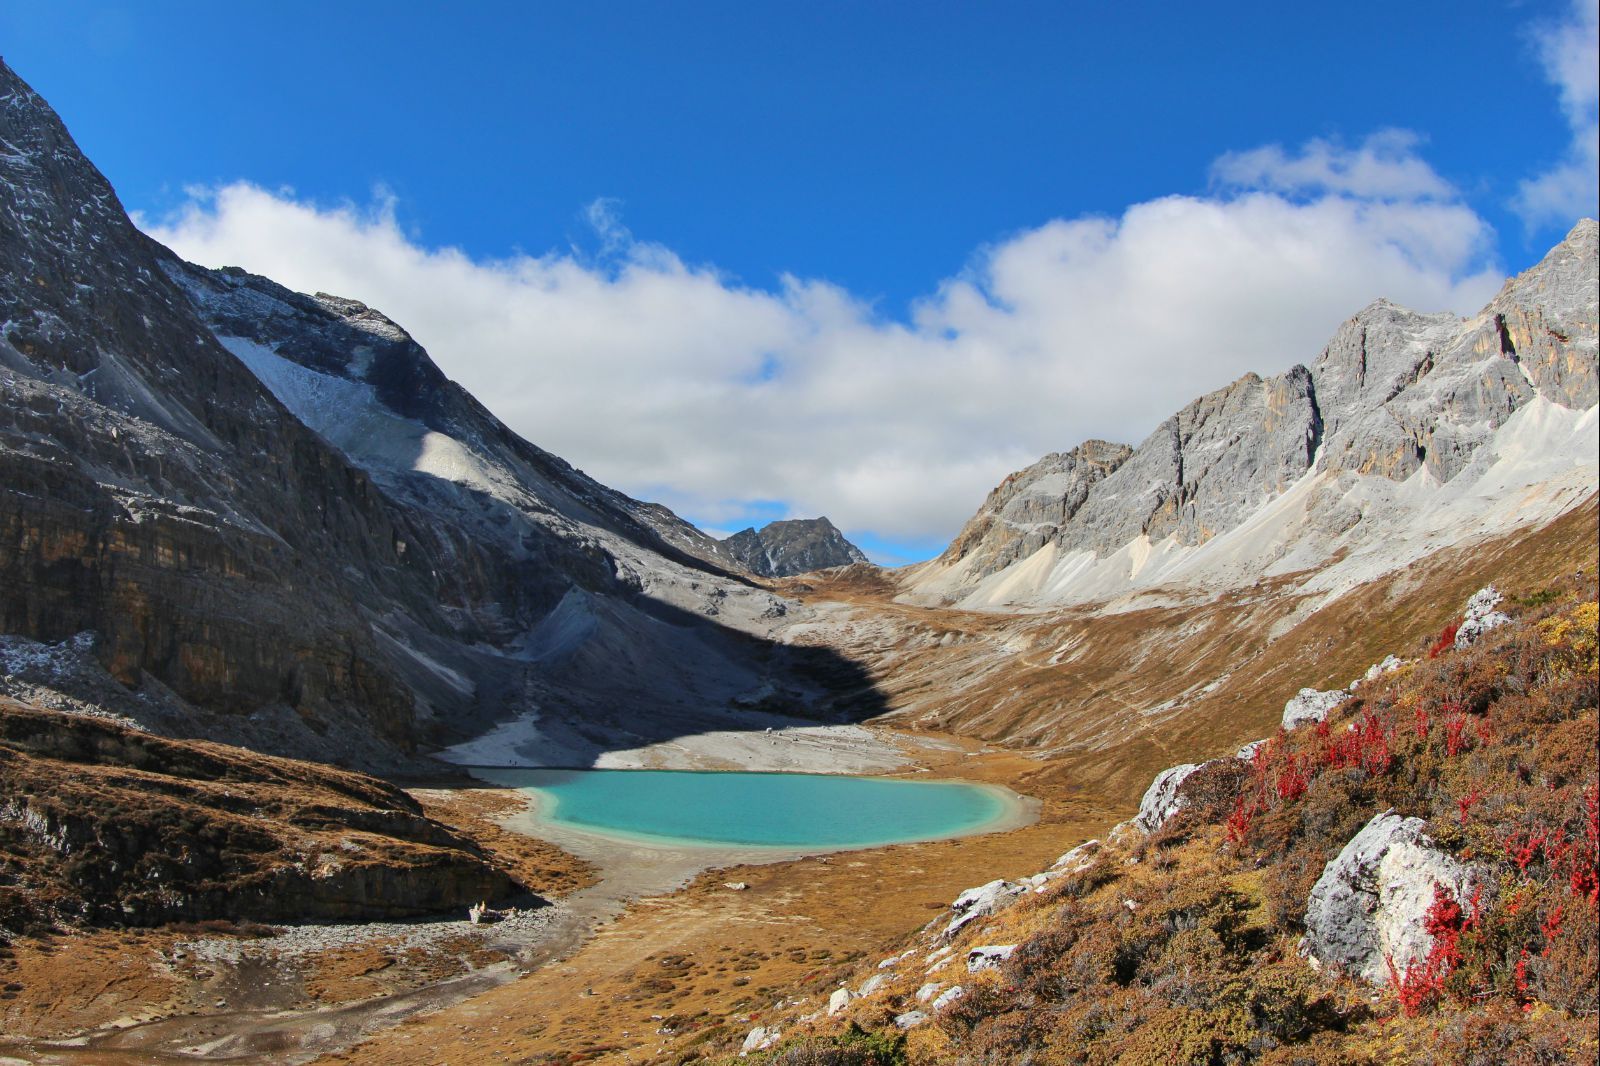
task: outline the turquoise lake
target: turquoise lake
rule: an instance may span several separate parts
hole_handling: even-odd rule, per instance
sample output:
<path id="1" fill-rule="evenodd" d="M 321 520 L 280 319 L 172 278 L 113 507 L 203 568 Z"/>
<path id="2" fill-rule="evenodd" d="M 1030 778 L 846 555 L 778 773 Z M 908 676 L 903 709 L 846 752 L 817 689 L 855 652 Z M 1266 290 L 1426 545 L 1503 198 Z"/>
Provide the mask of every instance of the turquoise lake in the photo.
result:
<path id="1" fill-rule="evenodd" d="M 1016 811 L 1016 803 L 999 790 L 967 783 L 784 773 L 594 770 L 495 770 L 476 773 L 500 785 L 530 790 L 540 802 L 540 820 L 594 832 L 691 844 L 816 848 L 864 846 L 962 835 L 1000 824 Z"/>

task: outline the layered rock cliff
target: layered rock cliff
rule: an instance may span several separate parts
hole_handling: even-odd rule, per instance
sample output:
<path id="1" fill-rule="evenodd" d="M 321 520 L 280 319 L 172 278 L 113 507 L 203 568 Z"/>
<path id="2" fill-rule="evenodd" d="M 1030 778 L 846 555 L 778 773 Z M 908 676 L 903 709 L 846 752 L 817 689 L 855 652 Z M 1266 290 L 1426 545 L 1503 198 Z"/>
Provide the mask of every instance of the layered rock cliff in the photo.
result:
<path id="1" fill-rule="evenodd" d="M 1395 568 L 1442 544 L 1547 520 L 1592 495 L 1596 478 L 1596 223 L 1585 219 L 1535 267 L 1511 279 L 1484 310 L 1472 318 L 1412 312 L 1381 299 L 1346 322 L 1316 359 L 1267 380 L 1252 374 L 1197 400 L 1161 424 L 1135 449 L 1093 441 L 1009 476 L 939 558 L 907 574 L 905 589 L 916 600 L 986 607 L 1082 602 L 1160 586 L 1213 591 L 1340 562 L 1324 581 L 1332 589 Z"/>
<path id="2" fill-rule="evenodd" d="M 332 295 L 303 296 L 238 270 L 208 271 L 183 262 L 134 228 L 105 179 L 80 152 L 55 113 L 18 76 L 0 63 L 0 496 L 0 633 L 55 645 L 82 634 L 98 665 L 136 699 L 122 711 L 154 728 L 372 767 L 405 765 L 419 747 L 478 734 L 498 719 L 541 720 L 533 758 L 579 765 L 605 751 L 736 724 L 746 712 L 737 701 L 759 691 L 772 708 L 805 712 L 822 704 L 827 662 L 767 646 L 766 637 L 791 606 L 749 583 L 718 544 L 664 509 L 612 491 L 512 433 L 442 373 L 404 330 L 373 309 Z M 62 675 L 55 689 L 67 698 L 104 678 Z"/>
<path id="3" fill-rule="evenodd" d="M 770 578 L 783 577 L 829 568 L 867 562 L 867 557 L 825 517 L 814 519 L 781 520 L 768 523 L 759 530 L 748 528 L 720 542 L 728 555 L 751 573 Z"/>

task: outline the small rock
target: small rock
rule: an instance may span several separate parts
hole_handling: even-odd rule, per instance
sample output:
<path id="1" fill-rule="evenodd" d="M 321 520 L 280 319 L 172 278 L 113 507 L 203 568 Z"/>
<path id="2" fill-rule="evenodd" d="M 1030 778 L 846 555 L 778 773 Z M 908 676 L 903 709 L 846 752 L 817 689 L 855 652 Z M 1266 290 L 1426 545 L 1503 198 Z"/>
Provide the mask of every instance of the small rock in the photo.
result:
<path id="1" fill-rule="evenodd" d="M 1099 839 L 1091 839 L 1066 852 L 1052 864 L 1051 870 L 1066 873 L 1076 873 L 1088 868 L 1093 862 L 1101 847 Z"/>
<path id="2" fill-rule="evenodd" d="M 908 1030 L 928 1020 L 928 1015 L 919 1010 L 913 1010 L 896 1016 L 894 1020 L 896 1026 L 902 1030 Z"/>
<path id="3" fill-rule="evenodd" d="M 1303 687 L 1297 695 L 1286 702 L 1282 718 L 1282 727 L 1288 731 L 1303 723 L 1324 721 L 1332 710 L 1348 699 L 1349 693 L 1345 690 L 1321 691 Z"/>
<path id="4" fill-rule="evenodd" d="M 891 976 L 887 974 L 876 974 L 864 981 L 858 990 L 857 995 L 861 997 L 869 996 L 891 981 Z"/>
<path id="5" fill-rule="evenodd" d="M 915 994 L 915 998 L 918 1003 L 924 1003 L 933 998 L 943 986 L 940 982 L 931 982 L 925 984 L 919 988 Z"/>
<path id="6" fill-rule="evenodd" d="M 757 1026 L 748 1033 L 741 1048 L 741 1055 L 746 1055 L 753 1051 L 765 1050 L 775 1044 L 781 1036 L 781 1031 L 775 1027 L 770 1028 Z"/>
<path id="7" fill-rule="evenodd" d="M 1361 679 L 1351 684 L 1350 689 L 1354 690 L 1360 684 L 1369 683 L 1382 676 L 1400 669 L 1407 664 L 1407 660 L 1402 659 L 1390 653 L 1383 661 L 1369 667 Z"/>
<path id="8" fill-rule="evenodd" d="M 942 937 L 948 940 L 966 925 L 980 917 L 991 915 L 1008 906 L 1019 896 L 1027 891 L 1027 886 L 998 879 L 983 885 L 965 890 L 951 903 L 951 909 L 958 914 L 943 931 Z"/>
<path id="9" fill-rule="evenodd" d="M 1015 951 L 1017 945 L 982 945 L 970 949 L 967 954 L 967 967 L 970 973 L 975 973 L 983 970 L 996 968 Z"/>
<path id="10" fill-rule="evenodd" d="M 1235 754 L 1236 759 L 1247 761 L 1252 761 L 1258 751 L 1268 743 L 1267 739 L 1262 739 L 1248 743 L 1240 748 Z"/>
<path id="11" fill-rule="evenodd" d="M 950 988 L 933 1000 L 932 1009 L 936 1012 L 944 1009 L 966 994 L 964 987 L 959 984 Z"/>
<path id="12" fill-rule="evenodd" d="M 835 990 L 830 997 L 827 1012 L 829 1016 L 834 1016 L 846 1009 L 856 997 L 848 988 L 841 987 Z"/>
<path id="13" fill-rule="evenodd" d="M 745 891 L 749 889 L 749 884 L 740 880 L 735 882 L 726 882 L 722 885 L 725 889 L 733 891 Z"/>

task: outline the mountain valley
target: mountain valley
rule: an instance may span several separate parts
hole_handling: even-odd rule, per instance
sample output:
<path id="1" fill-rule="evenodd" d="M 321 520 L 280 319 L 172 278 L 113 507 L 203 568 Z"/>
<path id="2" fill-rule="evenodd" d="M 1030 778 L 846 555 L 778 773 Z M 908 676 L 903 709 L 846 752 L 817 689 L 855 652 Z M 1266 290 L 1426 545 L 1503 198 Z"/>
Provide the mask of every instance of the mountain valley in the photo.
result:
<path id="1" fill-rule="evenodd" d="M 0 874 L 0 1064 L 234 1062 L 819 1063 L 1169 1061 L 1381 1061 L 1384 1032 L 1415 1062 L 1431 1017 L 1454 1034 L 1485 1024 L 1531 1061 L 1588 1061 L 1593 1052 L 1594 818 L 1596 727 L 1593 605 L 1600 538 L 1600 228 L 1587 219 L 1473 317 L 1414 312 L 1380 299 L 1348 319 L 1322 351 L 1276 376 L 1248 375 L 1183 407 L 1135 447 L 1091 439 L 1006 477 L 938 558 L 896 570 L 876 566 L 826 518 L 778 521 L 719 541 L 661 506 L 621 494 L 516 434 L 444 372 L 400 324 L 361 302 L 186 262 L 139 230 L 47 103 L 0 61 Z M 530 794 L 472 776 L 489 767 L 832 772 L 959 780 L 1011 789 L 1029 801 L 1026 823 L 991 832 L 856 850 L 779 853 L 555 833 Z M 1362 828 L 1389 808 L 1428 821 L 1411 844 L 1496 884 L 1464 920 L 1475 977 L 1434 953 L 1440 910 L 1415 958 L 1371 979 L 1301 959 L 1319 934 L 1308 896 Z M 1343 755 L 1328 724 L 1387 744 L 1382 767 Z M 1299 1013 L 1282 1023 L 1243 982 L 1253 968 Z M 1500 628 L 1458 641 L 1465 605 L 1498 588 L 1480 612 Z M 1233 980 L 1174 976 L 1168 942 Z M 1319 723 L 1292 729 L 1284 706 L 1307 693 L 1322 700 Z M 1118 1020 L 1088 1018 L 1094 996 L 1116 1000 Z M 1188 887 L 1226 885 L 1178 915 Z M 1500 790 L 1466 802 L 1473 773 Z"/>

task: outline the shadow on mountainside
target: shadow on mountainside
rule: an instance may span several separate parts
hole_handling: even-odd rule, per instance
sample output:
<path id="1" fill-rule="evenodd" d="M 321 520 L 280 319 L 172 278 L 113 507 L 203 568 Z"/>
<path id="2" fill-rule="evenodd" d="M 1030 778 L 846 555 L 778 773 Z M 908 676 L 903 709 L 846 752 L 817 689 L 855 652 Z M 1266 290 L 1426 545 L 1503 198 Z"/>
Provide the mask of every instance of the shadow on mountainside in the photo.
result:
<path id="1" fill-rule="evenodd" d="M 443 745 L 468 743 L 448 758 L 461 765 L 590 767 L 609 755 L 658 746 L 682 749 L 685 742 L 709 733 L 748 733 L 759 737 L 769 729 L 860 723 L 888 712 L 889 702 L 864 664 L 831 647 L 784 643 L 723 624 L 710 616 L 644 596 L 621 600 L 573 589 L 530 636 L 549 641 L 555 651 L 542 657 L 488 663 L 479 684 L 482 695 L 471 711 L 439 729 L 436 738 Z M 701 741 L 696 765 L 752 763 L 748 752 L 717 757 L 718 743 Z M 755 768 L 802 767 L 806 759 L 779 752 L 779 764 L 756 757 Z"/>

